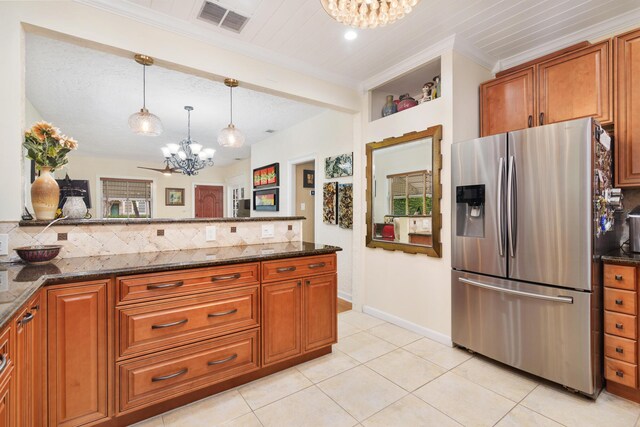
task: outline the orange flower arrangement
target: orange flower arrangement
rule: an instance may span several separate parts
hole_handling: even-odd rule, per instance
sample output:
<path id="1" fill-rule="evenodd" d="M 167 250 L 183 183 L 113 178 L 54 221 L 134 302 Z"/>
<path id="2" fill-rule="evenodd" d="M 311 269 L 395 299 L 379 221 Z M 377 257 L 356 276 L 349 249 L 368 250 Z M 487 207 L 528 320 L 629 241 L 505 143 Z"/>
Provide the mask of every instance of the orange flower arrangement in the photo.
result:
<path id="1" fill-rule="evenodd" d="M 76 140 L 61 133 L 59 129 L 55 127 L 50 123 L 42 121 L 34 124 L 31 129 L 25 132 L 25 139 L 23 145 L 27 152 L 26 157 L 35 162 L 38 171 L 45 167 L 51 168 L 52 171 L 60 168 L 68 163 L 67 154 L 72 150 L 77 149 L 78 145 Z"/>

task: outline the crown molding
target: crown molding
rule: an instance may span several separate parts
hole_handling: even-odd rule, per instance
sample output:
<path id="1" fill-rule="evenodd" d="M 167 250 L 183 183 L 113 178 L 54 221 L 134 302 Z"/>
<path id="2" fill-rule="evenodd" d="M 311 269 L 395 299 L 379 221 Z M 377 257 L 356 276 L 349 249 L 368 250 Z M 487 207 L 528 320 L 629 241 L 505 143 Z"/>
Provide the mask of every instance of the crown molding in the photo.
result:
<path id="1" fill-rule="evenodd" d="M 121 0 L 73 0 L 77 3 L 92 7 L 168 31 L 213 45 L 219 48 L 244 55 L 261 61 L 297 72 L 350 89 L 359 89 L 358 81 L 339 74 L 318 70 L 318 68 L 278 53 L 229 36 L 212 31 L 169 16 L 146 7 Z"/>
<path id="2" fill-rule="evenodd" d="M 481 49 L 476 47 L 463 37 L 457 34 L 455 35 L 454 50 L 462 54 L 482 66 L 490 70 L 494 68 L 497 62 L 497 59 L 489 55 Z"/>
<path id="3" fill-rule="evenodd" d="M 640 21 L 640 7 L 624 14 L 603 21 L 552 41 L 512 56 L 499 60 L 495 65 L 493 72 L 495 73 L 532 60 L 574 44 L 587 40 L 596 40 L 603 37 L 608 37 L 626 30 L 636 27 Z"/>

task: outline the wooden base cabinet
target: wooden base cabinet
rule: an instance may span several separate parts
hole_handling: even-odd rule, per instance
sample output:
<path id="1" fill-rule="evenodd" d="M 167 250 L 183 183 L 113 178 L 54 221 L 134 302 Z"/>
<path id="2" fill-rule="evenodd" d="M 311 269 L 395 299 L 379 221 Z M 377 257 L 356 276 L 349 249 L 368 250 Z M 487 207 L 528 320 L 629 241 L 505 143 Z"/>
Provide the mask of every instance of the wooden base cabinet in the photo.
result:
<path id="1" fill-rule="evenodd" d="M 111 336 L 113 313 L 113 304 L 110 289 L 110 280 L 104 280 L 56 287 L 47 290 L 48 400 L 48 426 L 75 426 L 109 419 L 111 412 L 112 369 L 109 368 L 112 351 Z"/>
<path id="2" fill-rule="evenodd" d="M 17 425 L 17 408 L 16 387 L 14 361 L 15 357 L 13 329 L 13 324 L 12 322 L 0 332 L 0 427 L 11 427 Z"/>
<path id="3" fill-rule="evenodd" d="M 262 289 L 263 335 L 263 365 L 268 365 L 301 354 L 302 350 L 302 279 L 298 279 L 264 285 Z"/>
<path id="4" fill-rule="evenodd" d="M 304 304 L 304 327 L 303 332 L 305 352 L 336 343 L 337 339 L 337 279 L 335 274 L 309 278 L 304 280 L 303 298 Z"/>

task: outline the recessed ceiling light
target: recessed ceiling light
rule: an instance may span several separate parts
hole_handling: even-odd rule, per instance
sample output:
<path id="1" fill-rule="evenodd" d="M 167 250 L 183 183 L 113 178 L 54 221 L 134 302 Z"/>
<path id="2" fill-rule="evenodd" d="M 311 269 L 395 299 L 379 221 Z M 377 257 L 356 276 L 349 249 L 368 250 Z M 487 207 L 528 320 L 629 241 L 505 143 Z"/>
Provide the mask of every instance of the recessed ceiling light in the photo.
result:
<path id="1" fill-rule="evenodd" d="M 344 37 L 345 39 L 350 41 L 355 40 L 358 36 L 357 32 L 353 30 L 348 30 L 344 35 Z"/>

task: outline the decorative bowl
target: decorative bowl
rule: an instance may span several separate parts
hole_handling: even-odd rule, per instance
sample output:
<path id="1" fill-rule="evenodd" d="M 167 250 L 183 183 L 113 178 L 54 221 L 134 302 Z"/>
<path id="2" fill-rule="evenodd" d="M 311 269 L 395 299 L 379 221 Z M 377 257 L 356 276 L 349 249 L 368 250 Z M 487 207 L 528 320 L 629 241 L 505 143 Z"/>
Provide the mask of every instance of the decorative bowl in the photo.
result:
<path id="1" fill-rule="evenodd" d="M 32 264 L 43 264 L 51 261 L 58 255 L 62 247 L 59 245 L 38 245 L 34 246 L 30 246 L 15 248 L 15 250 L 19 257 L 26 262 Z"/>

